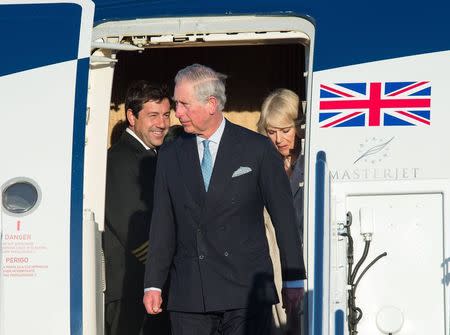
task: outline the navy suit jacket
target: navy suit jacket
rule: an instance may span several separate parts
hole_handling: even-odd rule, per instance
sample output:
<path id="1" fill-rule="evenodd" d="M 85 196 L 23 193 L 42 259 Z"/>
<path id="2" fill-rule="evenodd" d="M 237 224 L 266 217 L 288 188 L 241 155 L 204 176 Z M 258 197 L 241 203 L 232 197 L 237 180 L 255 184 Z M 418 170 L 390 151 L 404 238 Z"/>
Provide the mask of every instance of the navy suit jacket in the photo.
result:
<path id="1" fill-rule="evenodd" d="M 303 185 L 304 179 L 304 156 L 300 155 L 296 162 L 292 173 L 290 177 L 290 184 L 292 193 L 294 200 L 294 206 L 296 214 L 297 219 L 297 223 L 301 239 L 303 237 L 304 225 L 303 223 L 304 219 L 303 215 L 304 199 L 304 189 Z"/>
<path id="2" fill-rule="evenodd" d="M 106 288 L 105 299 L 107 303 L 124 298 L 142 300 L 142 288 L 145 268 L 143 260 L 145 259 L 145 246 L 148 239 L 153 202 L 153 186 L 156 167 L 156 153 L 152 150 L 146 150 L 140 142 L 124 130 L 120 140 L 108 150 L 105 214 L 105 230 L 103 236 L 103 246 L 105 254 L 106 272 Z"/>
<path id="3" fill-rule="evenodd" d="M 146 267 L 145 287 L 163 287 L 170 272 L 168 310 L 189 312 L 207 312 L 243 308 L 262 303 L 270 304 L 277 303 L 278 299 L 273 281 L 273 271 L 264 227 L 263 210 L 266 205 L 277 233 L 277 241 L 280 248 L 283 280 L 296 280 L 305 278 L 305 271 L 289 181 L 278 152 L 266 137 L 231 123 L 227 121 L 217 154 L 208 192 L 205 191 L 201 171 L 195 135 L 184 134 L 175 141 L 163 147 L 159 152 L 155 184 L 154 206 L 149 239 L 150 244 Z M 250 172 L 237 176 L 232 175 L 240 168 Z"/>

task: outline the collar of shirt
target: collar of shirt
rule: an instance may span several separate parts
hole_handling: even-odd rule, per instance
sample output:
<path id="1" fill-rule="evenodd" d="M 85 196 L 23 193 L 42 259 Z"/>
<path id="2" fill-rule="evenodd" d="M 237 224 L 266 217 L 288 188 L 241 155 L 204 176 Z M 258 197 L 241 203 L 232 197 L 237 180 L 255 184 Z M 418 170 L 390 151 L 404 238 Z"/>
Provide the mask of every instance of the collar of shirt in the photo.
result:
<path id="1" fill-rule="evenodd" d="M 218 149 L 224 130 L 226 122 L 224 117 L 222 117 L 222 120 L 220 125 L 216 131 L 210 136 L 208 140 L 210 141 L 209 148 L 211 153 L 213 166 L 217 155 Z M 200 163 L 203 157 L 203 152 L 204 150 L 203 143 L 202 143 L 205 139 L 201 137 L 197 136 L 196 137 L 197 145 Z"/>
<path id="2" fill-rule="evenodd" d="M 151 148 L 146 145 L 134 132 L 134 131 L 129 128 L 126 128 L 126 132 L 130 134 L 132 136 L 140 143 L 141 143 L 143 147 L 147 150 L 153 150 L 156 154 L 156 150 L 155 148 Z"/>

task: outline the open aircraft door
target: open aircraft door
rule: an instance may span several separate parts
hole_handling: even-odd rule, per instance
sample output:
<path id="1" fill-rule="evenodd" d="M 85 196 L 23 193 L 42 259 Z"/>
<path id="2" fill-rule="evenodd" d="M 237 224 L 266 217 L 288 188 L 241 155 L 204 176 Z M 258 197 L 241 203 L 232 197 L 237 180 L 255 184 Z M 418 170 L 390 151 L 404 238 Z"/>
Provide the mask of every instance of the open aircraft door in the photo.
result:
<path id="1" fill-rule="evenodd" d="M 6 1 L 0 5 L 0 29 L 4 34 L 2 53 L 0 57 L 0 90 L 2 98 L 0 143 L 2 162 L 0 170 L 2 238 L 1 242 L 0 335 L 45 334 L 94 334 L 84 325 L 87 318 L 82 294 L 84 269 L 82 253 L 83 247 L 83 176 L 87 90 L 91 36 L 94 8 L 92 1 L 81 0 L 67 1 Z"/>

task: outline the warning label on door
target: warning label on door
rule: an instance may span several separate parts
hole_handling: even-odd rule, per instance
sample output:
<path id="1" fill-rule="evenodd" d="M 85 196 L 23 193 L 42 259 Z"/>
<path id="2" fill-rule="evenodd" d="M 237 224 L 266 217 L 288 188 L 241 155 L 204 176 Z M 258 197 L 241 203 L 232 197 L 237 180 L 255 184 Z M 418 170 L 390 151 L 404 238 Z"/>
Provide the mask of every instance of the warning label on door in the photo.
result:
<path id="1" fill-rule="evenodd" d="M 33 241 L 32 234 L 25 234 L 16 233 L 12 234 L 4 234 L 2 242 L 2 268 L 4 277 L 35 277 L 48 269 L 48 265 L 42 263 L 38 260 L 42 259 L 42 254 L 47 251 L 47 247 L 37 242 Z"/>

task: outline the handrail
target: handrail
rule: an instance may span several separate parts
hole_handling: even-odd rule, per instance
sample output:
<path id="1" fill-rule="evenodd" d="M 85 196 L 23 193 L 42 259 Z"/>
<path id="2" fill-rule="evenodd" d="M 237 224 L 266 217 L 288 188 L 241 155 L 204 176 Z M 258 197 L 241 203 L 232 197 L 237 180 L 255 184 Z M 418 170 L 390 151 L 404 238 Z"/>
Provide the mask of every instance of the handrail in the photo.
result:
<path id="1" fill-rule="evenodd" d="M 316 171 L 315 176 L 315 207 L 314 240 L 314 281 L 313 304 L 313 322 L 312 327 L 314 335 L 322 335 L 323 327 L 323 274 L 324 252 L 324 232 L 325 210 L 325 198 L 326 162 L 326 155 L 324 151 L 319 151 L 316 156 L 316 162 L 315 167 Z"/>

